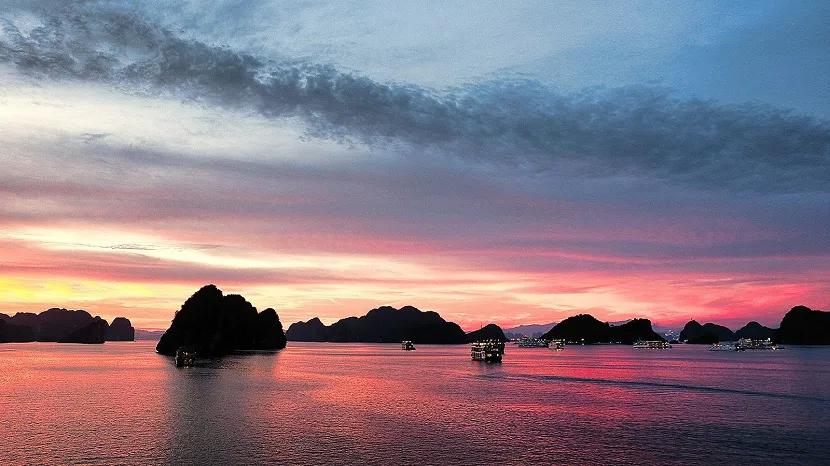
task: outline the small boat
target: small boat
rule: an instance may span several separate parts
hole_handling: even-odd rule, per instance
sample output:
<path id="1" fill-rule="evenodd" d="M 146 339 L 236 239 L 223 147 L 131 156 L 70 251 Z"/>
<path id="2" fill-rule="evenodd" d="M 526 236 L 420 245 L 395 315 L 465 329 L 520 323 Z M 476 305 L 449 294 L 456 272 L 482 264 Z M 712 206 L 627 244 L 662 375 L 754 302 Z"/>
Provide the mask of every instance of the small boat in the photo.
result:
<path id="1" fill-rule="evenodd" d="M 476 361 L 495 362 L 501 362 L 503 357 L 505 346 L 504 342 L 497 340 L 484 340 L 486 341 L 473 342 L 471 348 L 471 358 Z"/>
<path id="2" fill-rule="evenodd" d="M 654 340 L 650 341 L 638 340 L 633 343 L 633 347 L 637 349 L 667 349 L 672 347 L 670 343 L 662 340 Z"/>
<path id="3" fill-rule="evenodd" d="M 182 346 L 177 349 L 175 357 L 175 363 L 176 367 L 191 366 L 195 365 L 196 356 L 196 352 L 194 348 L 185 346 Z"/>
<path id="4" fill-rule="evenodd" d="M 412 341 L 403 341 L 402 344 L 402 350 L 406 350 L 408 351 L 417 349 L 415 347 L 415 346 Z"/>
<path id="5" fill-rule="evenodd" d="M 566 341 L 563 339 L 555 339 L 550 341 L 549 346 L 550 349 L 558 351 L 560 350 L 564 350 L 565 348 Z"/>

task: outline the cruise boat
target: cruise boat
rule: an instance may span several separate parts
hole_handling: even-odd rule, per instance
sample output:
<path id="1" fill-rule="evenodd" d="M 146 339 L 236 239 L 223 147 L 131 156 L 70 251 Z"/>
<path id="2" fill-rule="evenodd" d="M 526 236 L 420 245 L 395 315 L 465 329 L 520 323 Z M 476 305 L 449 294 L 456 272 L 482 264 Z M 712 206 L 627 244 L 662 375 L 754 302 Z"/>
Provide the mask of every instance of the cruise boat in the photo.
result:
<path id="1" fill-rule="evenodd" d="M 518 338 L 517 343 L 518 347 L 527 348 L 546 348 L 550 346 L 551 342 L 549 340 L 538 338 L 528 337 Z"/>
<path id="2" fill-rule="evenodd" d="M 656 340 L 650 341 L 638 340 L 633 343 L 633 347 L 639 349 L 667 349 L 672 347 L 670 343 L 662 340 Z"/>
<path id="3" fill-rule="evenodd" d="M 415 347 L 415 346 L 412 341 L 403 341 L 402 344 L 402 350 L 406 350 L 408 351 L 417 349 Z"/>
<path id="4" fill-rule="evenodd" d="M 505 347 L 505 343 L 497 340 L 484 340 L 486 341 L 473 342 L 471 348 L 471 358 L 476 361 L 497 362 L 501 363 Z"/>
<path id="5" fill-rule="evenodd" d="M 555 339 L 550 341 L 549 348 L 553 350 L 557 350 L 557 351 L 566 349 L 565 348 L 565 343 L 566 343 L 564 339 Z"/>
<path id="6" fill-rule="evenodd" d="M 196 356 L 196 352 L 194 348 L 185 346 L 182 346 L 177 349 L 175 356 L 175 363 L 176 367 L 191 366 L 195 365 Z"/>
<path id="7" fill-rule="evenodd" d="M 742 350 L 753 350 L 757 349 L 764 350 L 773 350 L 784 349 L 779 347 L 768 338 L 764 340 L 759 340 L 746 338 L 742 338 L 736 343 L 736 347 Z"/>
<path id="8" fill-rule="evenodd" d="M 739 348 L 736 344 L 732 343 L 713 343 L 709 349 L 711 351 L 741 351 L 744 349 Z"/>

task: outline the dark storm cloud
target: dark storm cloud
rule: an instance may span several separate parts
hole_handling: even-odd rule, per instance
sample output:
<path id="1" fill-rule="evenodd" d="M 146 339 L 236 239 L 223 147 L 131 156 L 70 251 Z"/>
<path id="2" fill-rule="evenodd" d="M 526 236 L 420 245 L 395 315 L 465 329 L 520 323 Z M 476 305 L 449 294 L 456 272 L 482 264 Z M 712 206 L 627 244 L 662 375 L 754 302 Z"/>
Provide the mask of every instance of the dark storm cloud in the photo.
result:
<path id="1" fill-rule="evenodd" d="M 686 184 L 761 192 L 802 191 L 828 191 L 830 175 L 830 122 L 759 104 L 723 105 L 707 101 L 675 99 L 667 90 L 642 87 L 588 90 L 562 95 L 531 81 L 492 81 L 440 93 L 414 86 L 381 83 L 329 66 L 296 62 L 273 62 L 226 48 L 186 39 L 135 16 L 92 7 L 71 7 L 58 13 L 42 14 L 40 26 L 27 29 L 16 23 L 13 15 L 3 15 L 0 42 L 0 62 L 9 62 L 28 75 L 39 78 L 84 80 L 117 86 L 129 92 L 157 94 L 228 108 L 250 109 L 268 118 L 298 117 L 307 122 L 310 135 L 335 140 L 440 152 L 483 162 L 523 166 L 535 170 L 577 174 L 590 177 L 625 174 L 663 178 Z"/>

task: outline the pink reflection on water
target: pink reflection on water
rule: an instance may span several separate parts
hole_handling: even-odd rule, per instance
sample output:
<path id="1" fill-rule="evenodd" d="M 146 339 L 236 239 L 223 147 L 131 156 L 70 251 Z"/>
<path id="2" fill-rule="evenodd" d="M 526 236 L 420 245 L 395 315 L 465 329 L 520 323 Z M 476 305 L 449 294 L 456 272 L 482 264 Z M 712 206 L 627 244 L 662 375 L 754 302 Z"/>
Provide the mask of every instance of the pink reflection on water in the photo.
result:
<path id="1" fill-rule="evenodd" d="M 625 346 L 568 346 L 563 352 L 508 346 L 503 364 L 471 362 L 467 345 L 419 345 L 417 351 L 403 352 L 398 345 L 290 343 L 288 349 L 274 353 L 255 353 L 202 361 L 194 368 L 175 368 L 170 359 L 153 354 L 152 343 L 109 343 L 97 346 L 42 344 L 0 345 L 0 430 L 3 442 L 0 464 L 271 464 L 282 461 L 289 464 L 480 464 L 489 462 L 587 464 L 666 464 L 679 459 L 715 463 L 742 459 L 751 463 L 774 461 L 779 464 L 827 463 L 818 445 L 827 444 L 823 422 L 830 414 L 829 349 L 799 349 L 762 353 L 715 353 L 691 344 L 663 351 L 636 350 Z"/>

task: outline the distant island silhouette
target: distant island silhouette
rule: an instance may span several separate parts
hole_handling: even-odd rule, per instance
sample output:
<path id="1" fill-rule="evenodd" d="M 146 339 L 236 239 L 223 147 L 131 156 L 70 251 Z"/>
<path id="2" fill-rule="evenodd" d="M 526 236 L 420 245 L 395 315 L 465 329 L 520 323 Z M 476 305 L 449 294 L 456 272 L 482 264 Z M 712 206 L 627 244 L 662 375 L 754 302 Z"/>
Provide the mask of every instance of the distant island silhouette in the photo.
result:
<path id="1" fill-rule="evenodd" d="M 244 297 L 235 294 L 225 295 L 213 284 L 204 286 L 187 299 L 175 315 L 171 325 L 160 338 L 156 348 L 157 353 L 174 356 L 180 346 L 193 346 L 200 357 L 214 357 L 226 355 L 239 350 L 270 350 L 286 348 L 286 338 L 276 310 L 269 308 L 259 313 Z"/>
<path id="2" fill-rule="evenodd" d="M 741 338 L 758 339 L 770 339 L 777 343 L 805 345 L 825 345 L 830 344 L 830 312 L 815 310 L 799 304 L 785 314 L 778 329 L 769 328 L 754 321 L 750 322 L 736 332 L 732 332 L 729 328 L 712 323 L 699 324 L 695 319 L 687 323 L 679 336 L 680 341 L 691 344 L 709 344 L 727 341 L 734 341 Z"/>
<path id="3" fill-rule="evenodd" d="M 571 343 L 583 343 L 587 344 L 602 343 L 612 343 L 631 344 L 638 340 L 665 341 L 660 335 L 653 331 L 650 320 L 646 319 L 634 319 L 621 325 L 615 326 L 600 321 L 589 314 L 581 314 L 567 318 L 556 325 L 551 329 L 540 337 L 548 340 L 563 339 Z"/>
<path id="4" fill-rule="evenodd" d="M 286 336 L 289 341 L 322 342 L 327 341 L 327 335 L 328 327 L 324 325 L 320 319 L 316 317 L 304 322 L 298 322 L 290 325 L 286 332 Z"/>
<path id="5" fill-rule="evenodd" d="M 406 306 L 400 309 L 388 306 L 382 306 L 368 312 L 365 316 L 344 318 L 329 326 L 324 325 L 320 319 L 316 317 L 306 322 L 298 322 L 291 325 L 285 333 L 289 341 L 328 342 L 359 342 L 378 343 L 408 340 L 418 343 L 439 343 L 456 344 L 485 339 L 508 339 L 500 327 L 492 323 L 478 330 L 465 334 L 457 324 L 446 321 L 433 311 L 424 312 L 412 306 Z M 772 329 L 754 321 L 750 322 L 735 332 L 724 326 L 712 323 L 701 324 L 694 320 L 688 322 L 680 333 L 679 341 L 692 344 L 709 344 L 725 341 L 733 341 L 740 338 L 765 339 L 770 338 L 778 343 L 801 344 L 830 344 L 830 313 L 811 309 L 804 306 L 796 306 L 786 314 L 779 329 Z M 550 340 L 563 339 L 569 342 L 589 344 L 604 343 L 632 344 L 637 340 L 666 341 L 663 337 L 654 331 L 650 319 L 636 318 L 618 325 L 602 322 L 589 314 L 580 314 L 568 318 L 554 325 L 539 337 Z"/>
<path id="6" fill-rule="evenodd" d="M 417 343 L 461 344 L 482 339 L 498 339 L 504 341 L 516 335 L 506 335 L 498 325 L 490 324 L 478 330 L 466 333 L 456 323 L 446 321 L 434 311 L 421 311 L 411 305 L 399 309 L 386 305 L 372 310 L 362 317 L 347 317 L 327 326 L 318 318 L 292 324 L 285 333 L 275 310 L 269 308 L 260 313 L 240 295 L 225 295 L 214 285 L 207 285 L 199 290 L 184 303 L 166 332 L 134 329 L 129 319 L 117 316 L 111 324 L 82 310 L 52 308 L 40 313 L 19 312 L 13 316 L 0 313 L 0 343 L 17 342 L 47 342 L 99 344 L 108 341 L 158 340 L 157 352 L 172 355 L 179 346 L 194 344 L 202 348 L 202 355 L 221 355 L 243 349 L 282 349 L 288 340 L 314 342 L 365 342 L 372 343 L 410 341 Z M 708 344 L 745 338 L 756 339 L 771 339 L 777 343 L 800 345 L 830 345 L 830 313 L 799 305 L 786 312 L 777 330 L 752 321 L 735 332 L 724 326 L 709 322 L 701 324 L 695 320 L 688 321 L 677 340 L 691 344 Z M 546 339 L 564 339 L 573 343 L 615 343 L 630 344 L 637 340 L 664 340 L 653 329 L 649 319 L 636 319 L 617 325 L 602 322 L 588 314 L 580 314 L 561 321 L 539 336 Z"/>
<path id="7" fill-rule="evenodd" d="M 386 343 L 408 340 L 415 343 L 432 344 L 462 344 L 467 342 L 467 336 L 458 324 L 444 320 L 438 313 L 431 311 L 423 311 L 411 306 L 405 306 L 399 309 L 389 306 L 384 306 L 370 310 L 365 316 L 344 318 L 327 327 L 317 318 L 304 322 L 298 322 L 291 325 L 286 332 L 286 337 L 291 341 L 346 342 Z"/>
<path id="8" fill-rule="evenodd" d="M 775 334 L 776 330 L 762 325 L 755 321 L 751 321 L 743 327 L 735 332 L 735 337 L 739 339 L 744 338 L 765 340 L 764 339 L 772 338 Z"/>
<path id="9" fill-rule="evenodd" d="M 9 342 L 47 342 L 70 343 L 101 344 L 107 341 L 133 341 L 135 330 L 127 318 L 121 317 L 113 319 L 113 325 L 109 325 L 105 320 L 97 316 L 93 317 L 88 312 L 81 310 L 69 310 L 61 308 L 52 308 L 38 314 L 26 312 L 18 313 L 11 317 L 5 314 L 0 314 L 0 343 Z"/>
<path id="10" fill-rule="evenodd" d="M 123 317 L 115 317 L 107 329 L 106 338 L 107 341 L 134 341 L 135 339 L 136 330 L 132 326 L 130 321 Z"/>
<path id="11" fill-rule="evenodd" d="M 489 324 L 478 330 L 467 333 L 467 343 L 472 343 L 477 341 L 490 340 L 496 340 L 504 342 L 510 341 L 499 326 L 495 324 Z"/>
<path id="12" fill-rule="evenodd" d="M 706 323 L 702 325 L 695 320 L 691 320 L 685 325 L 678 338 L 681 342 L 685 342 L 691 344 L 708 344 L 717 343 L 721 341 L 733 341 L 737 339 L 734 332 L 728 328 L 724 326 L 711 323 Z"/>

